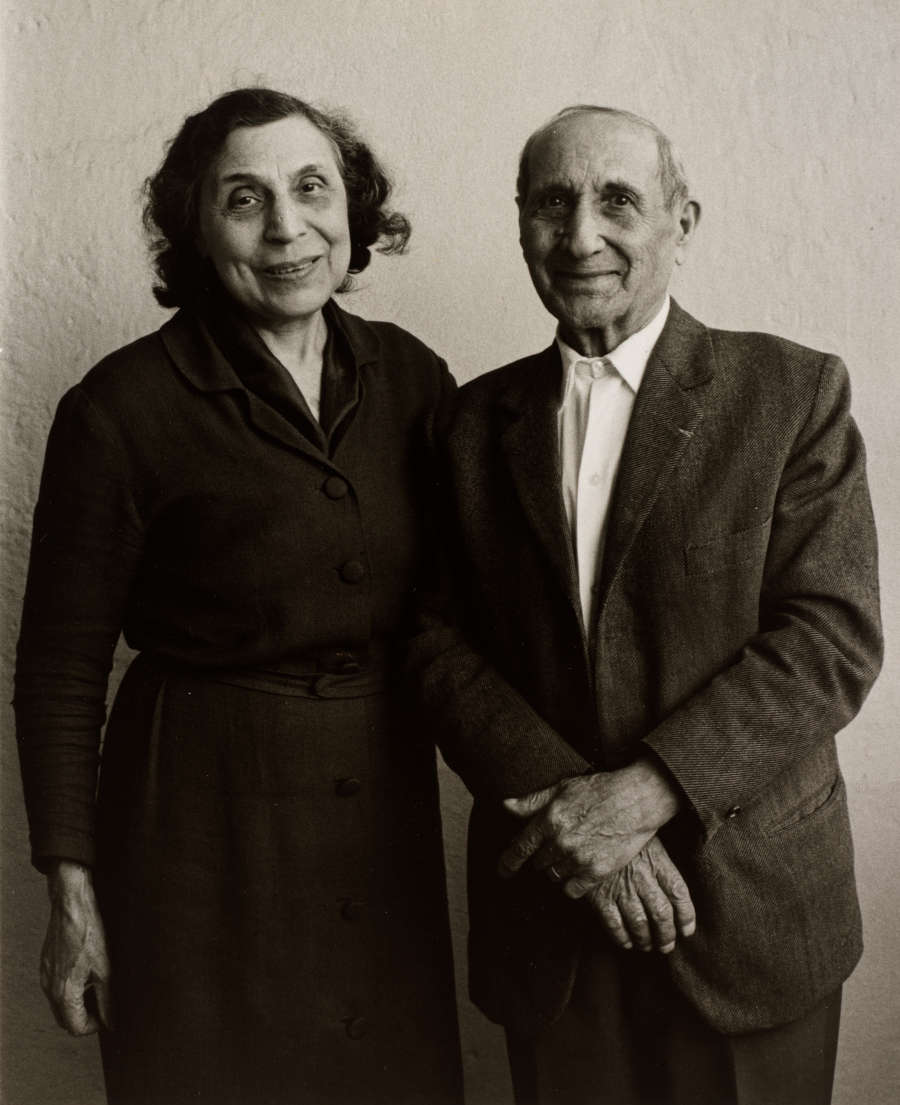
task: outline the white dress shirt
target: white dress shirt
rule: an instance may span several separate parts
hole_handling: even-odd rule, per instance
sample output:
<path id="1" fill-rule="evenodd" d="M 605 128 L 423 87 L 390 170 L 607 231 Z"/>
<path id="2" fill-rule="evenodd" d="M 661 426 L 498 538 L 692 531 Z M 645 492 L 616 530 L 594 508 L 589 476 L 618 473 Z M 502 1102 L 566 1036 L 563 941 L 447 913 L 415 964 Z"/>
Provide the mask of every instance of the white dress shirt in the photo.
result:
<path id="1" fill-rule="evenodd" d="M 556 335 L 563 366 L 562 398 L 558 411 L 558 429 L 564 503 L 576 559 L 582 612 L 587 633 L 591 634 L 594 592 L 600 570 L 610 502 L 633 405 L 651 353 L 665 324 L 670 302 L 668 295 L 660 310 L 647 326 L 632 335 L 603 358 L 585 358 Z"/>

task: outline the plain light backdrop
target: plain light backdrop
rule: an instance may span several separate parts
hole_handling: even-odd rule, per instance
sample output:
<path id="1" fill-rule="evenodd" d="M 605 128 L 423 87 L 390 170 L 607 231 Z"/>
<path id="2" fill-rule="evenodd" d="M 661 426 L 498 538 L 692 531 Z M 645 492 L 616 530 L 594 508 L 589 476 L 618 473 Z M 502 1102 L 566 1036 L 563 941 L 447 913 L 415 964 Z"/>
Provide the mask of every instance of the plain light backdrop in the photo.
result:
<path id="1" fill-rule="evenodd" d="M 348 112 L 395 174 L 397 205 L 411 216 L 415 232 L 407 258 L 376 259 L 344 304 L 358 314 L 397 321 L 444 354 L 460 382 L 549 343 L 554 327 L 533 292 L 519 254 L 513 195 L 516 157 L 526 135 L 562 105 L 584 102 L 621 106 L 653 118 L 681 147 L 705 215 L 675 291 L 682 305 L 711 326 L 767 330 L 845 357 L 853 380 L 855 412 L 866 439 L 881 546 L 888 665 L 860 716 L 840 740 L 855 832 L 868 952 L 846 989 L 834 1105 L 886 1105 L 900 1099 L 900 955 L 896 725 L 900 707 L 893 648 L 900 622 L 900 499 L 898 353 L 897 63 L 900 23 L 897 0 L 556 0 L 555 4 L 507 0 L 192 0 L 32 0 L 6 0 L 2 32 L 3 457 L 2 641 L 3 895 L 3 1100 L 11 1105 L 99 1105 L 104 1100 L 95 1040 L 70 1040 L 55 1025 L 37 985 L 37 960 L 48 908 L 42 878 L 30 869 L 10 711 L 11 671 L 34 499 L 49 421 L 60 394 L 107 352 L 160 325 L 168 315 L 155 305 L 140 224 L 140 186 L 185 116 L 229 88 L 260 82 Z M 460 982 L 469 1105 L 507 1105 L 510 1099 L 500 1033 L 471 1008 Z M 444 807 L 458 966 L 463 967 L 465 791 L 444 772 Z"/>

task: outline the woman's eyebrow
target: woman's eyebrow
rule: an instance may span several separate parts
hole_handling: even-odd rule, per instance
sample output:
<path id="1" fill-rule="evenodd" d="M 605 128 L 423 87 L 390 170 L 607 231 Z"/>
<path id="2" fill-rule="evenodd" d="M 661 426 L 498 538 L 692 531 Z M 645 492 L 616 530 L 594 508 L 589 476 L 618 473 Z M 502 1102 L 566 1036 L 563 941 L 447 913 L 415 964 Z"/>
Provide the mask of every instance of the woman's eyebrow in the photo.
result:
<path id="1" fill-rule="evenodd" d="M 269 178 L 259 174 L 255 169 L 244 169 L 238 168 L 230 171 L 218 178 L 218 183 L 225 184 L 248 180 L 263 183 Z M 291 179 L 313 172 L 325 172 L 325 167 L 319 163 L 309 163 L 290 173 Z"/>

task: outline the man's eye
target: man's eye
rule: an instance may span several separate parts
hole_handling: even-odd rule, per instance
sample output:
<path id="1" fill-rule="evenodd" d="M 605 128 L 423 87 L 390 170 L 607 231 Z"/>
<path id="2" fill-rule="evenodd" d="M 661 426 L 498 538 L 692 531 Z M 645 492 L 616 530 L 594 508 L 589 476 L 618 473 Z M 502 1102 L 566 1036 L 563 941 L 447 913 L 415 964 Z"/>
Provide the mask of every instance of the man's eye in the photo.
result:
<path id="1" fill-rule="evenodd" d="M 632 205 L 632 200 L 630 196 L 624 193 L 615 193 L 609 198 L 613 207 L 623 208 Z"/>
<path id="2" fill-rule="evenodd" d="M 542 197 L 539 203 L 539 209 L 547 211 L 559 212 L 567 207 L 567 201 L 566 197 L 560 194 L 551 194 Z"/>

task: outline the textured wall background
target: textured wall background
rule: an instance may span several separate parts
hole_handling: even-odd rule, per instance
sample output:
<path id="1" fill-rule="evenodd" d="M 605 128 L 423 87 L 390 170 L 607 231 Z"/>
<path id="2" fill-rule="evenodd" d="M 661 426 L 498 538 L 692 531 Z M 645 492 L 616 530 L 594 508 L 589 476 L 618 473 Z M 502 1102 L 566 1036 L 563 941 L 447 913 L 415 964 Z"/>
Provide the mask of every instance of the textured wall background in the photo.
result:
<path id="1" fill-rule="evenodd" d="M 835 1105 L 899 1101 L 900 939 L 898 932 L 898 755 L 894 732 L 900 706 L 892 646 L 900 628 L 900 468 L 896 449 L 898 317 L 896 172 L 898 9 L 894 0 L 558 0 L 552 5 L 515 0 L 270 0 L 253 6 L 237 0 L 52 0 L 6 1 L 3 42 L 4 429 L 2 702 L 6 704 L 32 508 L 49 420 L 59 395 L 107 351 L 159 325 L 139 228 L 138 187 L 183 117 L 229 87 L 258 81 L 349 110 L 396 173 L 399 201 L 415 222 L 411 256 L 376 261 L 347 305 L 359 313 L 394 319 L 445 353 L 460 380 L 544 345 L 552 333 L 518 254 L 513 192 L 515 158 L 525 135 L 560 106 L 574 102 L 613 103 L 653 117 L 682 146 L 706 210 L 694 252 L 676 290 L 684 306 L 711 325 L 770 330 L 845 356 L 854 381 L 856 414 L 869 444 L 871 480 L 882 543 L 888 667 L 861 716 L 841 740 L 850 793 L 869 950 L 847 989 Z M 3 705 L 3 1100 L 13 1105 L 98 1105 L 103 1097 L 95 1042 L 69 1040 L 55 1027 L 38 988 L 36 965 L 47 910 L 43 882 L 28 866 L 10 711 Z M 461 988 L 470 1105 L 506 1105 L 510 1094 L 498 1033 L 467 1005 Z M 446 778 L 445 805 L 453 909 L 461 941 L 464 928 L 462 861 L 466 799 L 458 784 Z"/>

